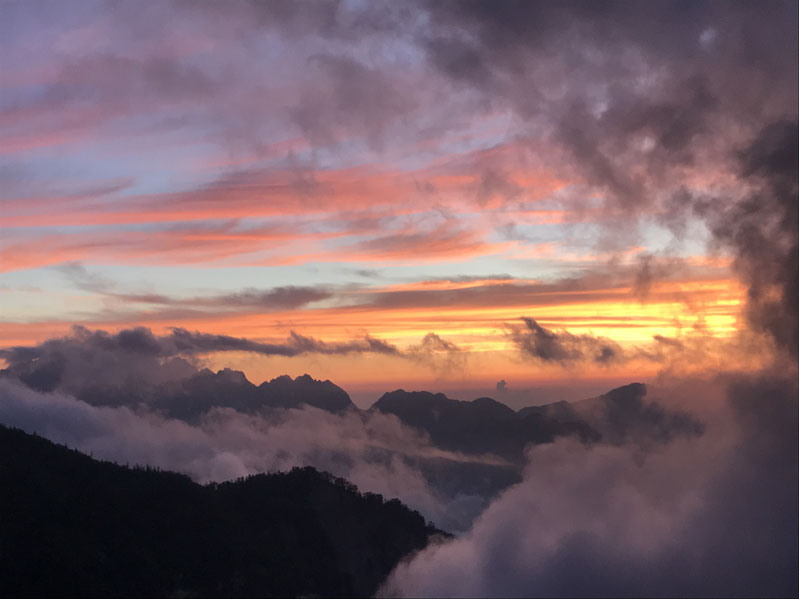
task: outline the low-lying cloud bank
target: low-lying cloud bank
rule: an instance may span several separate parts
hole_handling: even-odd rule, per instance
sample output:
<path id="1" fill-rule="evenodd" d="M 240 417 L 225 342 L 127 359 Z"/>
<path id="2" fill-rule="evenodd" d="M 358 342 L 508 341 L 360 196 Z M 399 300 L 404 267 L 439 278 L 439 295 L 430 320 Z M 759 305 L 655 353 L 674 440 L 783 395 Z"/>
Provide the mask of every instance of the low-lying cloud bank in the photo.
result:
<path id="1" fill-rule="evenodd" d="M 44 393 L 28 388 L 13 380 L 0 380 L 0 423 L 17 427 L 91 454 L 96 458 L 131 464 L 143 464 L 186 473 L 199 482 L 222 481 L 260 472 L 285 471 L 295 466 L 312 466 L 349 480 L 363 490 L 398 498 L 447 530 L 463 530 L 484 506 L 487 498 L 465 494 L 445 494 L 431 487 L 420 468 L 421 463 L 443 463 L 452 468 L 503 465 L 502 460 L 490 457 L 468 456 L 437 449 L 420 433 L 402 425 L 396 417 L 376 412 L 347 412 L 335 414 L 309 406 L 298 409 L 276 409 L 257 414 L 245 414 L 226 407 L 214 407 L 192 423 L 158 414 L 144 406 L 94 406 L 62 392 Z"/>
<path id="2" fill-rule="evenodd" d="M 797 589 L 798 478 L 797 473 L 797 384 L 796 377 L 764 373 L 759 377 L 727 377 L 704 383 L 683 381 L 666 390 L 675 402 L 693 406 L 707 424 L 705 435 L 680 438 L 653 451 L 641 452 L 629 446 L 584 446 L 570 439 L 530 448 L 523 481 L 504 492 L 477 520 L 466 536 L 429 548 L 398 567 L 380 593 L 389 596 L 796 596 Z"/>
<path id="3" fill-rule="evenodd" d="M 752 596 L 794 596 L 797 589 L 798 474 L 799 380 L 791 359 L 757 374 L 664 378 L 653 388 L 632 384 L 588 401 L 512 410 L 488 398 L 462 403 L 439 395 L 394 391 L 376 403 L 377 409 L 362 411 L 353 406 L 345 392 L 328 381 L 282 377 L 255 387 L 238 371 L 199 371 L 192 362 L 196 348 L 231 346 L 231 338 L 176 331 L 161 338 L 142 328 L 112 334 L 77 329 L 72 336 L 2 353 L 9 367 L 0 372 L 0 421 L 119 463 L 144 464 L 184 472 L 203 482 L 309 465 L 348 479 L 361 489 L 400 499 L 442 528 L 462 536 L 429 548 L 398 566 L 382 589 L 384 595 L 417 596 Z M 599 340 L 548 331 L 530 319 L 522 332 L 543 347 L 537 350 L 560 361 L 564 353 L 592 354 Z M 439 350 L 460 352 L 432 335 L 413 349 L 423 361 Z M 490 439 L 506 440 L 520 434 L 519 460 L 502 454 Z M 520 463 L 527 432 L 548 432 L 533 436 Z"/>

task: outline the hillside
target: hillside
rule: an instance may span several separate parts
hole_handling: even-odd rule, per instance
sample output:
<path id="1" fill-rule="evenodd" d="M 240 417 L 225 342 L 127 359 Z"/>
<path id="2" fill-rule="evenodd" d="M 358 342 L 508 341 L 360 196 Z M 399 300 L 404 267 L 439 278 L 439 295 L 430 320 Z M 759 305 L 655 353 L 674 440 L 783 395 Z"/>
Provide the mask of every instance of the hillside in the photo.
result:
<path id="1" fill-rule="evenodd" d="M 102 462 L 37 436 L 0 426 L 0 592 L 4 596 L 348 596 L 370 596 L 402 557 L 427 545 L 432 535 L 441 533 L 396 500 L 386 501 L 376 494 L 361 494 L 352 484 L 308 467 L 286 473 L 254 476 L 228 483 L 200 486 L 181 474 Z"/>

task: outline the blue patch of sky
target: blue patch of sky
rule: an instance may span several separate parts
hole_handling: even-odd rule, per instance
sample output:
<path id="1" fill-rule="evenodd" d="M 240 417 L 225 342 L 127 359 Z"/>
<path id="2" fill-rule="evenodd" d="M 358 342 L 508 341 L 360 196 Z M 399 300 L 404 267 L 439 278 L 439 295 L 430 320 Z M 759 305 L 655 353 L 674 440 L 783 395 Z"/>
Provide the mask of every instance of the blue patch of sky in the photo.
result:
<path id="1" fill-rule="evenodd" d="M 667 227 L 657 221 L 655 217 L 650 217 L 642 221 L 640 229 L 647 252 L 660 253 L 678 256 L 692 256 L 706 254 L 712 236 L 704 222 L 698 219 L 692 219 L 684 223 L 684 229 L 677 235 Z"/>

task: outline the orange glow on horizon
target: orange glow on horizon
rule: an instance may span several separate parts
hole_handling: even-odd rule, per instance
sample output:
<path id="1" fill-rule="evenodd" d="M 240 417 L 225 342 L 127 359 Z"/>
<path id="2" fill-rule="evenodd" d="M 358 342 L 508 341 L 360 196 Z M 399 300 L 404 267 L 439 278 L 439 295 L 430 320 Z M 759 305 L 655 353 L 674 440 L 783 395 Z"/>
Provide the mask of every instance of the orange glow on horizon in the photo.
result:
<path id="1" fill-rule="evenodd" d="M 509 326 L 518 325 L 520 316 L 532 317 L 549 330 L 606 337 L 629 349 L 651 345 L 655 335 L 673 338 L 697 333 L 722 342 L 738 330 L 738 317 L 744 290 L 734 279 L 662 282 L 654 286 L 646 304 L 633 299 L 630 288 L 538 292 L 538 305 L 535 295 L 510 296 L 504 305 L 492 305 L 402 306 L 358 305 L 290 310 L 268 313 L 219 313 L 176 318 L 174 311 L 161 316 L 144 312 L 129 320 L 84 322 L 85 327 L 116 331 L 134 326 L 148 326 L 156 334 L 167 334 L 172 326 L 205 332 L 272 342 L 284 342 L 291 330 L 332 343 L 347 341 L 367 334 L 405 349 L 420 342 L 431 331 L 462 348 L 469 355 L 466 364 L 469 380 L 491 381 L 510 376 L 529 381 L 560 376 L 577 376 L 576 371 L 557 365 L 530 364 L 519 356 L 508 334 Z M 261 380 L 280 374 L 279 370 L 343 380 L 353 385 L 375 385 L 388 378 L 433 383 L 445 375 L 450 382 L 457 382 L 465 373 L 428 370 L 413 361 L 382 355 L 336 356 L 304 355 L 291 358 L 252 355 L 233 358 L 229 353 L 206 357 L 206 361 L 218 367 L 238 362 L 252 378 Z M 3 323 L 0 346 L 28 345 L 68 333 L 71 322 L 45 321 L 25 323 Z M 513 291 L 514 283 L 502 279 L 477 281 L 434 281 L 395 285 L 370 291 L 379 294 L 450 290 L 461 291 L 487 285 Z M 660 366 L 640 361 L 631 365 L 615 365 L 612 372 L 615 378 L 628 371 L 634 376 L 654 376 Z M 607 367 L 580 364 L 579 377 L 610 377 Z M 368 296 L 369 292 L 361 291 L 356 296 Z M 544 301 L 551 295 L 559 301 Z"/>

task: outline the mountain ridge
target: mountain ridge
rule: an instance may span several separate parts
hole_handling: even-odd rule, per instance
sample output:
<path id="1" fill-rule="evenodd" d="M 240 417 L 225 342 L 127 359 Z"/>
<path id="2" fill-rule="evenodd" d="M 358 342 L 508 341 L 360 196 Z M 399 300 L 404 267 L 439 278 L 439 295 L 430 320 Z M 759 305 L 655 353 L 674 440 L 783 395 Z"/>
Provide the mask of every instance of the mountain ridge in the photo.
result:
<path id="1" fill-rule="evenodd" d="M 395 565 L 407 554 L 424 548 L 435 536 L 444 534 L 397 500 L 385 500 L 380 495 L 359 492 L 353 484 L 309 467 L 296 468 L 286 473 L 260 474 L 230 482 L 199 485 L 184 475 L 150 468 L 132 468 L 98 460 L 35 435 L 0 425 L 0 508 L 0 596 L 104 596 L 371 596 Z"/>
<path id="2" fill-rule="evenodd" d="M 423 431 L 439 448 L 471 454 L 493 454 L 518 464 L 523 463 L 525 447 L 531 444 L 549 443 L 561 437 L 574 437 L 585 443 L 603 442 L 617 444 L 631 438 L 642 444 L 665 442 L 675 435 L 700 435 L 704 430 L 701 424 L 686 413 L 668 409 L 648 398 L 646 385 L 637 382 L 612 389 L 601 395 L 573 402 L 560 401 L 514 410 L 496 399 L 485 396 L 469 401 L 452 399 L 441 393 L 398 389 L 385 393 L 368 408 L 362 409 L 355 405 L 345 390 L 329 380 L 316 380 L 308 374 L 297 376 L 282 375 L 255 386 L 242 371 L 225 368 L 215 372 L 206 368 L 181 378 L 157 384 L 124 380 L 118 387 L 90 386 L 66 391 L 93 405 L 128 406 L 144 406 L 168 417 L 194 422 L 214 408 L 231 408 L 241 413 L 255 414 L 277 409 L 313 407 L 335 414 L 376 412 L 396 416 L 404 425 Z M 18 368 L 19 372 L 1 370 L 0 376 L 16 378 L 35 389 L 34 379 L 22 377 L 27 371 Z"/>

